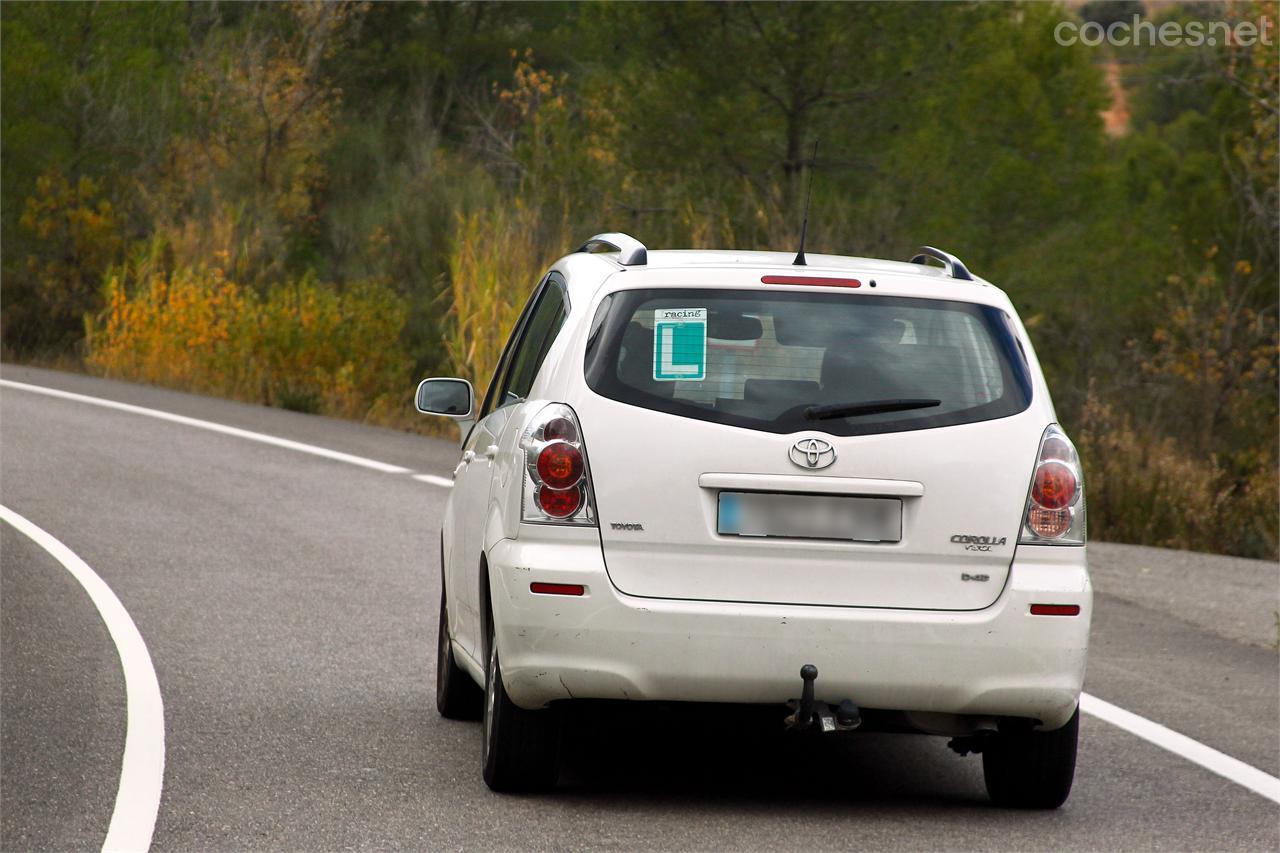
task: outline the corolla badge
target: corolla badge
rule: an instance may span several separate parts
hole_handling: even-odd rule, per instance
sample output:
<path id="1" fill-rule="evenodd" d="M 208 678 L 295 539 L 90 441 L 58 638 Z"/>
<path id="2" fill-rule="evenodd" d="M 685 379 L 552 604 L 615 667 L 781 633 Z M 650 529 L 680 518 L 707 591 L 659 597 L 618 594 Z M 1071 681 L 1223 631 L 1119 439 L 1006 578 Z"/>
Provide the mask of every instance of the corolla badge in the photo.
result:
<path id="1" fill-rule="evenodd" d="M 819 438 L 805 438 L 795 442 L 789 450 L 789 457 L 793 463 L 803 468 L 812 469 L 818 469 L 827 467 L 835 461 L 836 453 L 830 442 Z"/>

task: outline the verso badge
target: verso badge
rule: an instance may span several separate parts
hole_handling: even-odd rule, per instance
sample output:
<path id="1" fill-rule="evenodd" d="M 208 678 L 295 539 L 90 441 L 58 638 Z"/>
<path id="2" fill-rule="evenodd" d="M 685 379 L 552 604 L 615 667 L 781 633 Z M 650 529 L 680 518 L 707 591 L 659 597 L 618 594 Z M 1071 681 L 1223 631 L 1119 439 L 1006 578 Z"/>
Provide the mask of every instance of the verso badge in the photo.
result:
<path id="1" fill-rule="evenodd" d="M 809 469 L 818 469 L 828 467 L 835 461 L 836 453 L 831 443 L 823 439 L 815 438 L 807 438 L 796 441 L 789 450 L 789 456 L 792 462 L 798 466 Z"/>

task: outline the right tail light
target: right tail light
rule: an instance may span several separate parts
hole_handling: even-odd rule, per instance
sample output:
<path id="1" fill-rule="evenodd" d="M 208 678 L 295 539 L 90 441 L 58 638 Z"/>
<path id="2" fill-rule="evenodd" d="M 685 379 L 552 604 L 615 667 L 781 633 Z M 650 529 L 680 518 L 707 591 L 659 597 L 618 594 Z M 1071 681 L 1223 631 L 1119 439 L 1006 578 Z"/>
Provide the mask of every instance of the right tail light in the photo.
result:
<path id="1" fill-rule="evenodd" d="M 1020 544 L 1045 544 L 1082 545 L 1086 542 L 1087 523 L 1082 470 L 1077 452 L 1059 425 L 1051 424 L 1042 436 L 1025 508 Z"/>

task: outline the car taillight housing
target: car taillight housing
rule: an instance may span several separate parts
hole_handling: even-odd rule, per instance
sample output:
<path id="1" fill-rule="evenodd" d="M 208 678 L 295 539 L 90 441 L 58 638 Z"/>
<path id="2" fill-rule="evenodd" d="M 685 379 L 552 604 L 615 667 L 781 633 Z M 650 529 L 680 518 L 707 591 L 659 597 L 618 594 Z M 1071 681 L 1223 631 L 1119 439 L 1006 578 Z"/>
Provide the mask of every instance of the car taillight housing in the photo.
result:
<path id="1" fill-rule="evenodd" d="M 1020 544 L 1083 545 L 1086 540 L 1087 521 L 1082 470 L 1076 450 L 1059 426 L 1051 423 L 1042 436 L 1025 507 Z"/>
<path id="2" fill-rule="evenodd" d="M 567 405 L 555 403 L 546 406 L 533 418 L 523 433 L 521 446 L 525 454 L 524 483 L 522 498 L 522 521 L 530 523 L 596 526 L 596 516 L 587 460 L 580 427 L 575 414 Z"/>

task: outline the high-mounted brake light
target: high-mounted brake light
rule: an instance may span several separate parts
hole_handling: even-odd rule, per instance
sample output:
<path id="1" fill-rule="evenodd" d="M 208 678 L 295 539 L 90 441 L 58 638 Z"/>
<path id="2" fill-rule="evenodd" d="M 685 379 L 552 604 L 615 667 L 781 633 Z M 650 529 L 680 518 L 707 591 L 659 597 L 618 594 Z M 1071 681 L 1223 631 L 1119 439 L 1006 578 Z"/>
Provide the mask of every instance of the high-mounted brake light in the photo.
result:
<path id="1" fill-rule="evenodd" d="M 857 288 L 861 287 L 861 281 L 857 279 L 804 276 L 776 275 L 766 275 L 761 278 L 761 283 L 768 284 L 797 285 L 851 288 Z"/>
<path id="2" fill-rule="evenodd" d="M 1086 513 L 1082 473 L 1078 455 L 1063 431 L 1055 424 L 1048 427 L 1042 436 L 1025 508 L 1020 543 L 1025 544 L 1046 544 L 1083 545 L 1086 538 Z"/>
<path id="3" fill-rule="evenodd" d="M 533 523 L 595 526 L 596 520 L 587 459 L 576 416 L 568 405 L 556 403 L 547 405 L 533 417 L 523 434 L 521 444 L 526 459 L 522 500 L 522 521 Z"/>

